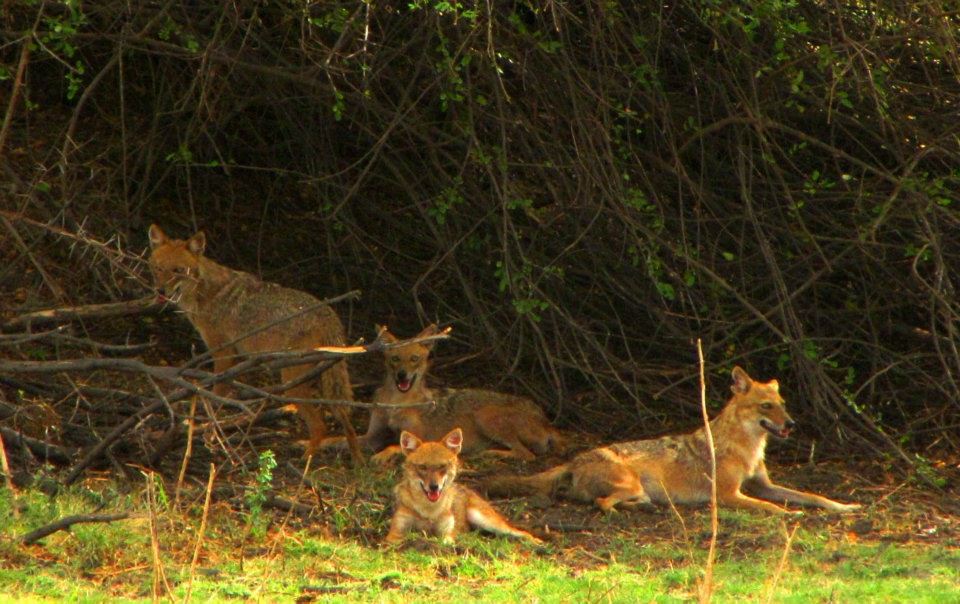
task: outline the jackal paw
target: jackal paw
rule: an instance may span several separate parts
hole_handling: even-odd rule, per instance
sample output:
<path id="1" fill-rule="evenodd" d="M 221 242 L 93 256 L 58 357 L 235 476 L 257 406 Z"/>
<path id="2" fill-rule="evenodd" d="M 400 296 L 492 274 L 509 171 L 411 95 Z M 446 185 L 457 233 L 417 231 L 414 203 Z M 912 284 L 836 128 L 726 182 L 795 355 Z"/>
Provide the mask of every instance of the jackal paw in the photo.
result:
<path id="1" fill-rule="evenodd" d="M 616 507 L 617 501 L 611 501 L 605 497 L 599 497 L 595 499 L 595 503 L 603 512 L 608 513 L 613 513 L 617 512 Z"/>
<path id="2" fill-rule="evenodd" d="M 318 449 L 317 445 L 308 439 L 306 440 L 299 440 L 295 441 L 296 445 L 304 449 L 303 458 L 305 459 L 314 455 L 315 455 Z"/>
<path id="3" fill-rule="evenodd" d="M 533 545 L 540 546 L 545 546 L 545 542 L 537 537 L 529 533 L 525 533 L 522 537 L 529 543 Z"/>

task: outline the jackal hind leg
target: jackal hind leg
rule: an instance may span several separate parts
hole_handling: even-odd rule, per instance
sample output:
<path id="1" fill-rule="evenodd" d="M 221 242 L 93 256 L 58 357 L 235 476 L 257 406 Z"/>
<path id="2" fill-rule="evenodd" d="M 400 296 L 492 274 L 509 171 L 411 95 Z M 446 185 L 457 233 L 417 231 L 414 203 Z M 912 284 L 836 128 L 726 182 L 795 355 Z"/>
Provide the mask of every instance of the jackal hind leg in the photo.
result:
<path id="1" fill-rule="evenodd" d="M 213 373 L 220 374 L 228 370 L 237 363 L 238 355 L 238 350 L 233 346 L 220 347 L 223 345 L 216 342 L 207 342 L 213 362 Z M 212 389 L 213 393 L 222 397 L 232 397 L 235 393 L 235 388 L 226 382 L 221 381 L 216 383 Z"/>
<path id="2" fill-rule="evenodd" d="M 476 424 L 480 432 L 486 439 L 507 447 L 510 452 L 504 452 L 500 450 L 490 450 L 491 454 L 497 455 L 501 457 L 511 457 L 527 461 L 535 459 L 536 455 L 524 445 L 519 436 L 520 431 L 526 428 L 522 424 L 518 426 L 518 422 L 527 421 L 523 414 L 510 413 L 509 410 L 498 407 L 489 407 L 477 410 L 475 417 Z"/>
<path id="3" fill-rule="evenodd" d="M 296 403 L 296 409 L 307 427 L 308 437 L 306 445 L 306 452 L 308 456 L 314 454 L 319 448 L 327 433 L 324 414 L 322 409 L 318 404 Z M 310 384 L 300 384 L 284 392 L 285 396 L 296 398 L 316 398 L 318 393 Z M 308 370 L 308 366 L 297 366 L 281 369 L 281 382 L 287 383 L 301 376 Z"/>
<path id="4" fill-rule="evenodd" d="M 595 498 L 595 504 L 605 512 L 610 512 L 614 511 L 616 506 L 625 507 L 634 507 L 645 504 L 649 504 L 651 500 L 643 488 L 639 480 L 635 475 L 625 476 L 615 483 L 612 491 L 609 495 Z"/>

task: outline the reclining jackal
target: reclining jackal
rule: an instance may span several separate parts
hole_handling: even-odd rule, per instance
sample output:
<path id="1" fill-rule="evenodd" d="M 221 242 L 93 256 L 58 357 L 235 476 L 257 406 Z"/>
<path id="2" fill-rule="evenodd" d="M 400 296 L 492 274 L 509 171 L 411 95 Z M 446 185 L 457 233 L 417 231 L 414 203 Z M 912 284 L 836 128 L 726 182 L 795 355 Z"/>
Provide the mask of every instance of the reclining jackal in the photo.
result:
<path id="1" fill-rule="evenodd" d="M 502 456 L 529 460 L 549 452 L 563 450 L 564 440 L 559 431 L 549 424 L 542 410 L 530 398 L 480 389 L 429 389 L 426 382 L 430 353 L 435 341 L 412 343 L 384 350 L 385 370 L 384 382 L 375 393 L 372 401 L 388 406 L 372 411 L 366 433 L 358 438 L 358 442 L 372 452 L 380 451 L 373 459 L 380 463 L 388 462 L 401 453 L 400 447 L 392 444 L 401 432 L 406 431 L 424 440 L 436 440 L 458 426 L 463 432 L 462 450 L 465 456 L 485 451 Z M 381 327 L 379 337 L 387 344 L 397 343 L 398 339 L 385 328 Z M 430 325 L 413 339 L 429 337 L 438 333 L 437 325 Z M 394 405 L 434 401 L 434 406 L 389 408 Z M 344 448 L 343 439 L 327 439 L 323 447 Z"/>
<path id="2" fill-rule="evenodd" d="M 459 465 L 458 457 L 463 441 L 462 430 L 454 429 L 437 442 L 424 442 L 407 431 L 401 432 L 400 447 L 406 458 L 403 465 L 404 475 L 395 489 L 396 506 L 386 541 L 393 544 L 402 540 L 407 532 L 418 530 L 440 537 L 444 542 L 451 542 L 457 534 L 475 527 L 498 534 L 521 538 L 533 543 L 541 543 L 538 539 L 526 531 L 513 527 L 485 500 L 472 490 L 455 482 Z"/>
<path id="3" fill-rule="evenodd" d="M 594 503 L 606 512 L 618 505 L 627 506 L 650 503 L 662 505 L 703 503 L 711 500 L 711 462 L 705 427 L 691 433 L 654 439 L 622 442 L 581 453 L 568 463 L 529 477 L 516 476 L 493 479 L 486 483 L 489 492 L 496 495 L 549 494 L 558 488 L 572 499 Z M 768 476 L 764 460 L 764 452 L 768 437 L 786 438 L 795 424 L 788 414 L 776 380 L 764 383 L 753 381 L 743 369 L 736 367 L 733 371 L 732 397 L 723 410 L 710 424 L 715 445 L 718 504 L 726 506 L 763 510 L 775 513 L 791 513 L 776 503 L 786 502 L 820 507 L 837 512 L 849 512 L 861 507 L 856 504 L 845 504 L 814 494 L 775 485 Z M 740 489 L 744 486 L 757 497 L 744 494 Z"/>

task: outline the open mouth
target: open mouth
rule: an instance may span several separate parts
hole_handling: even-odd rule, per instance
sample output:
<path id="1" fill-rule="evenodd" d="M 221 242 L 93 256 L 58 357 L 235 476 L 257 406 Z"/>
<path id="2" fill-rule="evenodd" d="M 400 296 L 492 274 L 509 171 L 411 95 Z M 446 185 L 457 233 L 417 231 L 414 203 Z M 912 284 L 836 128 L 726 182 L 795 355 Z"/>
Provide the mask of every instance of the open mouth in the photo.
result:
<path id="1" fill-rule="evenodd" d="M 433 488 L 429 488 L 421 483 L 421 487 L 425 495 L 430 502 L 437 502 L 440 498 L 442 494 L 442 490 L 438 485 L 435 489 Z"/>
<path id="2" fill-rule="evenodd" d="M 399 391 L 404 393 L 409 391 L 411 389 L 415 376 L 411 376 L 403 379 L 397 379 L 396 386 Z"/>
<path id="3" fill-rule="evenodd" d="M 766 430 L 771 434 L 778 438 L 784 439 L 788 438 L 791 431 L 791 429 L 787 427 L 782 427 L 778 426 L 766 419 L 761 419 L 759 423 Z"/>
<path id="4" fill-rule="evenodd" d="M 167 285 L 156 290 L 155 302 L 161 304 L 178 304 L 182 296 L 182 293 L 179 288 L 180 287 Z"/>

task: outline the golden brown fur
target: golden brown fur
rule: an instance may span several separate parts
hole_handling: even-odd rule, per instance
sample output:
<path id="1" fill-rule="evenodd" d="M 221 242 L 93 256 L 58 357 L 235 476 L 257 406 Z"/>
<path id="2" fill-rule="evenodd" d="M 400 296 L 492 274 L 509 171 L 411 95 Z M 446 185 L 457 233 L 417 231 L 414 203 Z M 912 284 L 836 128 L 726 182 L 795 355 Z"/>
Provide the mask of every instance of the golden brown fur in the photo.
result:
<path id="1" fill-rule="evenodd" d="M 381 451 L 372 459 L 384 464 L 401 453 L 397 445 L 387 446 L 401 431 L 407 431 L 425 440 L 436 440 L 454 428 L 460 427 L 464 435 L 463 452 L 468 456 L 482 451 L 527 460 L 563 447 L 563 440 L 558 430 L 551 426 L 538 406 L 528 398 L 486 390 L 468 389 L 433 390 L 427 386 L 426 378 L 433 341 L 388 348 L 385 352 L 385 381 L 374 394 L 373 401 L 385 405 L 436 401 L 432 407 L 420 407 L 373 409 L 367 431 L 358 441 L 371 451 Z M 380 337 L 387 343 L 396 343 L 398 339 L 385 328 L 380 328 Z M 417 339 L 437 334 L 437 326 L 431 325 L 418 334 Z M 343 447 L 343 439 L 328 439 L 323 447 Z"/>
<path id="2" fill-rule="evenodd" d="M 470 489 L 455 483 L 463 435 L 459 429 L 454 429 L 438 442 L 424 442 L 409 432 L 401 432 L 400 447 L 406 458 L 403 466 L 404 476 L 395 488 L 396 507 L 386 540 L 390 544 L 401 541 L 408 532 L 415 530 L 439 537 L 450 543 L 456 535 L 473 527 L 538 543 L 538 539 L 529 533 L 511 526 L 488 502 Z"/>
<path id="3" fill-rule="evenodd" d="M 508 477 L 490 480 L 487 485 L 490 492 L 496 494 L 549 493 L 558 487 L 565 488 L 567 497 L 596 504 L 608 512 L 618 505 L 629 506 L 646 503 L 665 504 L 694 504 L 708 502 L 711 496 L 709 447 L 704 427 L 689 434 L 620 443 L 583 452 L 568 463 L 530 477 Z M 733 369 L 733 395 L 724 409 L 710 424 L 715 446 L 717 470 L 717 496 L 719 505 L 786 513 L 790 511 L 773 502 L 787 502 L 821 507 L 832 511 L 847 512 L 857 509 L 860 505 L 840 503 L 815 494 L 789 489 L 772 483 L 765 467 L 764 452 L 768 436 L 786 437 L 794 424 L 788 414 L 776 380 L 764 383 L 753 381 L 742 368 Z M 757 497 L 741 492 L 744 486 Z"/>
<path id="4" fill-rule="evenodd" d="M 325 345 L 343 345 L 345 341 L 344 329 L 334 310 L 307 293 L 260 280 L 250 274 L 223 266 L 204 256 L 206 239 L 202 231 L 187 240 L 169 239 L 158 226 L 152 225 L 149 230 L 151 253 L 149 261 L 156 287 L 181 309 L 200 334 L 213 357 L 215 373 L 223 372 L 235 364 L 239 355 L 275 351 L 306 350 Z M 285 394 L 290 397 L 353 400 L 353 394 L 345 362 L 340 362 L 321 374 L 318 388 L 308 383 L 289 389 Z M 301 404 L 297 408 L 309 431 L 308 453 L 326 436 L 326 429 L 322 410 L 314 405 Z M 295 379 L 310 370 L 309 364 L 282 369 L 281 376 L 283 383 Z M 219 383 L 213 388 L 216 394 L 224 395 L 230 391 L 226 385 Z"/>

